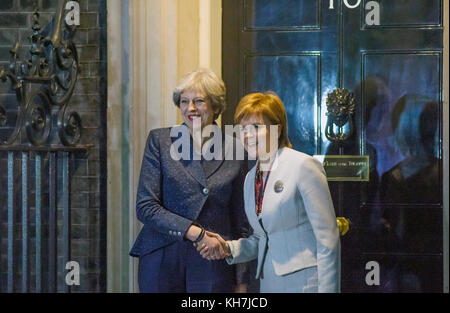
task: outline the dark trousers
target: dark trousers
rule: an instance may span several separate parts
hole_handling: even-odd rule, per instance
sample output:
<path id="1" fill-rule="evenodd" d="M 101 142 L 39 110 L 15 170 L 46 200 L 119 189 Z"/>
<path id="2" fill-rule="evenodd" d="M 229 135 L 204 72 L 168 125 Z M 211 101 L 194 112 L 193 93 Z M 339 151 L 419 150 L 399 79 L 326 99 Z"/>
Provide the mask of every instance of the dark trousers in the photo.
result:
<path id="1" fill-rule="evenodd" d="M 177 242 L 175 243 L 142 256 L 139 258 L 138 279 L 140 292 L 145 293 L 225 293 L 232 292 L 235 281 L 235 273 L 234 266 L 230 266 L 223 260 L 208 261 L 202 258 L 192 243 L 186 242 Z"/>

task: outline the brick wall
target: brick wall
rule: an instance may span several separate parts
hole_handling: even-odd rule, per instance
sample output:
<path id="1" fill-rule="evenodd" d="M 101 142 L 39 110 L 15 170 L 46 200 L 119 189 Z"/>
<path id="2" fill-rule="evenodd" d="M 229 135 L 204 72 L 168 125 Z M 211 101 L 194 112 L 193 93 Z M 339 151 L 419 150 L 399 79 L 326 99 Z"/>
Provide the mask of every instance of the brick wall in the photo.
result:
<path id="1" fill-rule="evenodd" d="M 80 21 L 74 40 L 78 52 L 81 72 L 69 106 L 80 114 L 83 126 L 81 144 L 94 144 L 86 153 L 76 153 L 70 157 L 71 176 L 71 194 L 70 198 L 71 222 L 71 260 L 79 262 L 81 275 L 80 286 L 72 286 L 71 292 L 106 292 L 106 93 L 107 89 L 106 0 L 79 0 L 81 12 Z M 9 64 L 9 51 L 17 40 L 20 44 L 20 57 L 22 61 L 29 58 L 32 17 L 36 4 L 40 10 L 40 26 L 44 27 L 56 13 L 58 0 L 0 0 L 0 66 Z M 7 262 L 7 155 L 4 151 L 0 156 L 0 292 L 6 292 Z M 15 221 L 15 291 L 21 291 L 21 209 L 20 205 L 21 197 L 20 179 L 21 163 L 20 154 L 16 154 L 15 167 L 15 183 L 16 189 L 14 195 L 16 200 Z M 30 152 L 29 193 L 29 228 L 34 230 L 34 154 Z M 16 99 L 9 82 L 0 82 L 0 102 L 9 110 L 15 109 Z M 66 271 L 61 256 L 62 241 L 58 239 L 58 292 L 63 290 Z M 30 231 L 30 291 L 34 291 L 34 232 Z M 44 187 L 43 206 L 43 240 L 47 238 L 46 230 L 48 226 L 44 218 L 48 215 L 47 203 L 48 199 L 48 188 Z M 45 154 L 43 164 L 43 182 L 44 186 L 48 183 L 48 155 Z M 47 260 L 44 256 L 43 261 L 43 292 L 47 290 L 45 279 L 48 271 Z M 61 201 L 58 197 L 58 236 L 61 236 Z M 61 184 L 61 162 L 58 162 L 58 184 Z M 45 241 L 42 247 L 43 256 L 47 253 Z M 52 135 L 50 139 L 53 143 L 58 141 L 57 136 Z"/>

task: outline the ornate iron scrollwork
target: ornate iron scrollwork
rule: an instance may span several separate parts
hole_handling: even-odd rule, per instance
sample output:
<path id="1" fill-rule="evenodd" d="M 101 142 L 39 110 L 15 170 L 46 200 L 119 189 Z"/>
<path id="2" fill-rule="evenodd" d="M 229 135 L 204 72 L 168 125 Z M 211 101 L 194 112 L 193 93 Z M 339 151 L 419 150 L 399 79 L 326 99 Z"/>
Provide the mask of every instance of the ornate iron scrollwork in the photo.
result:
<path id="1" fill-rule="evenodd" d="M 327 116 L 328 116 L 325 133 L 327 139 L 333 142 L 342 143 L 352 136 L 354 130 L 353 117 L 355 106 L 355 97 L 346 89 L 339 88 L 330 93 L 329 93 L 326 100 L 327 108 Z M 348 123 L 348 131 L 344 132 L 344 126 Z M 337 127 L 337 132 L 335 132 L 335 127 Z"/>
<path id="2" fill-rule="evenodd" d="M 31 144 L 37 146 L 45 144 L 49 138 L 52 126 L 52 105 L 60 107 L 57 119 L 58 133 L 61 143 L 66 146 L 74 146 L 79 142 L 81 135 L 81 119 L 78 113 L 69 110 L 68 104 L 73 93 L 80 69 L 76 47 L 72 40 L 75 30 L 74 26 L 67 25 L 64 21 L 64 9 L 65 1 L 60 1 L 57 15 L 53 22 L 53 28 L 48 36 L 44 36 L 39 23 L 39 14 L 36 9 L 33 18 L 30 54 L 32 58 L 22 63 L 18 57 L 19 46 L 17 42 L 10 52 L 11 58 L 9 67 L 0 69 L 0 80 L 5 82 L 9 79 L 17 97 L 17 117 L 14 129 L 5 141 L 0 141 L 0 145 L 13 145 L 25 127 L 28 140 Z M 10 127 L 6 108 L 0 104 L 0 127 Z M 33 89 L 28 93 L 28 84 L 35 86 L 37 84 L 41 86 L 40 90 Z"/>
<path id="3" fill-rule="evenodd" d="M 1 104 L 0 107 L 0 127 L 4 127 L 7 123 L 7 119 L 6 110 Z"/>
<path id="4" fill-rule="evenodd" d="M 73 111 L 69 113 L 64 109 L 60 111 L 58 119 L 58 128 L 59 136 L 64 145 L 69 146 L 74 146 L 80 140 L 81 134 L 81 119 L 78 113 Z"/>
<path id="5" fill-rule="evenodd" d="M 38 91 L 32 93 L 29 97 L 26 106 L 27 108 L 25 122 L 27 136 L 30 141 L 33 145 L 39 145 L 44 144 L 47 140 L 50 134 L 52 126 L 51 123 L 51 108 L 49 100 L 46 94 L 42 92 Z"/>

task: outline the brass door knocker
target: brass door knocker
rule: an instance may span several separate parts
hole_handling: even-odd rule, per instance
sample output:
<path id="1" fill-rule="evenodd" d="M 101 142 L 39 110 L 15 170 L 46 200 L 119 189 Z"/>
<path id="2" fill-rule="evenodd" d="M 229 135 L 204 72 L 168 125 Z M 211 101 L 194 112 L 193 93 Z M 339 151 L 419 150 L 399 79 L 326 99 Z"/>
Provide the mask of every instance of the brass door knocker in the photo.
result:
<path id="1" fill-rule="evenodd" d="M 355 106 L 355 99 L 352 93 L 349 93 L 348 89 L 339 88 L 330 93 L 329 93 L 326 100 L 327 110 L 326 116 L 328 117 L 325 131 L 325 135 L 328 140 L 341 144 L 349 138 L 351 137 L 354 131 L 353 117 Z M 348 123 L 348 131 L 344 131 L 344 126 Z M 337 132 L 335 132 L 335 125 L 337 128 Z"/>

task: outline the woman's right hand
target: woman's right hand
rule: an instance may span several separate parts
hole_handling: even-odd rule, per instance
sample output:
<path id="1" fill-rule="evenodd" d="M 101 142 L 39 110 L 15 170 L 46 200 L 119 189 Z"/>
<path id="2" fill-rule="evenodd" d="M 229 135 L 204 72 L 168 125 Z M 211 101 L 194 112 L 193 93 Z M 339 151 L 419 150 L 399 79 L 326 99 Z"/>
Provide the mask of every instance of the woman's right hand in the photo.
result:
<path id="1" fill-rule="evenodd" d="M 231 255 L 229 247 L 225 240 L 218 234 L 206 231 L 204 238 L 196 245 L 198 251 L 200 252 L 201 256 L 209 260 L 218 260 L 223 259 Z"/>
<path id="2" fill-rule="evenodd" d="M 207 231 L 206 230 L 206 235 L 216 238 L 219 242 L 222 248 L 225 255 L 224 257 L 229 257 L 231 256 L 231 252 L 230 248 L 228 244 L 219 234 Z"/>
<path id="3" fill-rule="evenodd" d="M 194 243 L 194 245 L 203 257 L 209 260 L 217 260 L 225 258 L 225 253 L 218 238 L 218 237 L 223 240 L 220 235 L 206 231 L 204 237 L 198 243 Z M 195 225 L 191 225 L 185 234 L 185 238 L 191 241 L 195 241 L 199 236 L 203 229 Z"/>
<path id="4" fill-rule="evenodd" d="M 186 232 L 185 237 L 187 240 L 191 241 L 195 241 L 198 237 L 200 234 L 202 230 L 201 228 L 195 225 L 191 225 Z"/>

